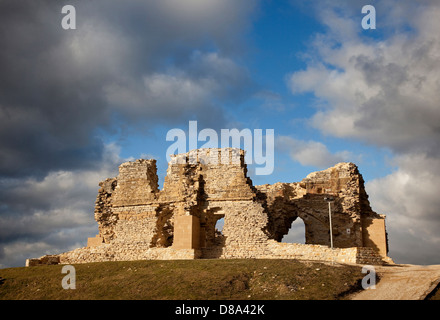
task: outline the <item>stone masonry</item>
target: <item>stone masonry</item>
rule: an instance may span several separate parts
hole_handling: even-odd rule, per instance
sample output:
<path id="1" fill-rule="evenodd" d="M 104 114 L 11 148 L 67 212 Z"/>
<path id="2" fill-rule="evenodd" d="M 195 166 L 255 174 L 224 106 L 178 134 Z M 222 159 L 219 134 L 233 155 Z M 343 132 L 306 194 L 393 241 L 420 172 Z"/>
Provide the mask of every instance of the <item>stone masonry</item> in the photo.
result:
<path id="1" fill-rule="evenodd" d="M 355 163 L 340 163 L 331 168 L 310 174 L 300 182 L 255 186 L 247 175 L 247 167 L 244 161 L 244 150 L 227 148 L 223 149 L 200 149 L 172 156 L 162 190 L 159 191 L 156 161 L 143 159 L 120 164 L 118 177 L 101 181 L 95 207 L 95 218 L 99 227 L 99 234 L 88 240 L 87 247 L 79 248 L 69 252 L 27 260 L 26 266 L 53 263 L 69 264 L 104 261 L 158 259 L 236 258 L 279 258 L 330 261 L 351 263 L 380 264 L 393 261 L 387 256 L 387 235 L 385 227 L 385 216 L 375 213 L 371 208 L 364 187 L 364 181 Z M 304 220 L 306 244 L 281 243 L 283 236 L 287 234 L 292 223 L 298 218 Z M 323 197 L 333 196 L 332 211 L 332 229 L 334 248 L 330 249 L 329 217 L 328 204 Z M 223 232 L 216 230 L 216 222 L 224 218 Z"/>

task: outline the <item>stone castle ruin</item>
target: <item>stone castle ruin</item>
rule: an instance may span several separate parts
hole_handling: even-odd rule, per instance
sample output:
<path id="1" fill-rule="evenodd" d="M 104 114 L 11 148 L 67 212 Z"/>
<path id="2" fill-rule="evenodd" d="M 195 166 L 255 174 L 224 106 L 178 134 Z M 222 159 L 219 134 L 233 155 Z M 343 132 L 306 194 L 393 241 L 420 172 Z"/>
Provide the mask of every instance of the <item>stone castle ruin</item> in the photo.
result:
<path id="1" fill-rule="evenodd" d="M 385 216 L 375 213 L 370 207 L 362 176 L 354 163 L 340 163 L 329 169 L 312 173 L 300 182 L 255 186 L 247 175 L 247 167 L 244 161 L 244 150 L 228 148 L 224 149 L 197 149 L 184 154 L 173 155 L 168 167 L 162 191 L 158 186 L 156 160 L 138 160 L 121 164 L 118 176 L 101 182 L 95 206 L 95 218 L 99 227 L 99 234 L 89 239 L 86 247 L 55 255 L 44 256 L 37 259 L 28 259 L 26 265 L 51 264 L 69 264 L 106 261 L 159 259 L 247 258 L 292 259 L 331 261 L 346 263 L 381 264 L 392 260 L 387 256 L 387 235 L 385 225 Z M 306 244 L 281 243 L 295 219 L 304 220 Z M 329 213 L 328 204 L 324 197 L 332 196 L 332 234 L 334 249 L 330 249 Z M 216 222 L 221 219 L 225 220 L 221 233 L 216 228 Z M 225 154 L 228 160 L 236 157 L 240 161 L 224 161 Z"/>

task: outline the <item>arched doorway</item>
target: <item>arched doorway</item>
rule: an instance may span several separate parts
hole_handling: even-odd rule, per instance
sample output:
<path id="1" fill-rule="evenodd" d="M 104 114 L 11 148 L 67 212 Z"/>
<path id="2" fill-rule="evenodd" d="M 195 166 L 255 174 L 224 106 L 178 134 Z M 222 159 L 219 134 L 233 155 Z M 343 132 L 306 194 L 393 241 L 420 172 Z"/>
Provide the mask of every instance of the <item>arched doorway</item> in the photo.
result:
<path id="1" fill-rule="evenodd" d="M 202 246 L 208 248 L 214 246 L 219 245 L 219 238 L 223 238 L 223 233 L 222 233 L 225 222 L 225 215 L 220 208 L 212 208 L 206 211 L 204 222 L 202 226 L 204 229 L 203 236 L 205 237 L 205 241 L 201 241 L 205 244 Z"/>
<path id="2" fill-rule="evenodd" d="M 201 258 L 207 259 L 212 258 L 218 258 L 221 256 L 225 242 L 225 237 L 223 233 L 224 226 L 225 222 L 225 214 L 220 210 L 216 210 L 218 209 L 212 211 L 206 216 L 205 231 L 204 235 L 206 240 L 205 244 L 202 248 L 202 254 Z"/>

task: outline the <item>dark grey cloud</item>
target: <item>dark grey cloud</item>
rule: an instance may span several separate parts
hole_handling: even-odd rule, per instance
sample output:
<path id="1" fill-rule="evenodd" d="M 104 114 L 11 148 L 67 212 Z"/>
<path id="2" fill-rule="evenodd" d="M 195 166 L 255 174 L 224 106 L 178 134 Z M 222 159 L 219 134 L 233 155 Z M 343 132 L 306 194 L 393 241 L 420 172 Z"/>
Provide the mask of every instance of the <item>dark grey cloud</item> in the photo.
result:
<path id="1" fill-rule="evenodd" d="M 23 2 L 1 1 L 0 6 L 0 18 L 1 24 L 0 43 L 2 47 L 0 54 L 0 128 L 0 176 L 10 176 L 28 174 L 41 174 L 50 170 L 69 166 L 74 167 L 89 165 L 100 158 L 102 144 L 90 135 L 93 126 L 101 124 L 104 117 L 95 117 L 104 106 L 96 90 L 99 79 L 82 79 L 71 64 L 69 52 L 65 47 L 62 30 L 55 19 L 59 15 L 57 6 L 44 2 L 38 5 L 33 1 Z"/>
<path id="2" fill-rule="evenodd" d="M 11 176 L 45 173 L 52 169 L 89 167 L 98 161 L 103 151 L 103 144 L 95 135 L 97 127 L 111 130 L 115 117 L 121 123 L 129 126 L 153 124 L 158 121 L 173 124 L 202 112 L 215 114 L 217 123 L 224 121 L 220 105 L 212 102 L 236 99 L 252 85 L 250 79 L 234 59 L 243 47 L 239 42 L 249 22 L 249 15 L 254 11 L 254 2 L 250 1 L 171 1 L 69 1 L 77 10 L 77 30 L 63 30 L 61 24 L 63 3 L 51 1 L 0 1 L 0 42 L 2 49 L 0 53 L 0 150 L 0 175 Z"/>
<path id="3" fill-rule="evenodd" d="M 0 180 L 3 187 L 0 197 L 0 267 L 15 266 L 23 266 L 26 259 L 32 257 L 63 252 L 85 246 L 88 237 L 92 237 L 98 233 L 98 227 L 94 219 L 94 205 L 98 187 L 97 182 L 117 175 L 118 165 L 127 160 L 119 158 L 119 148 L 114 145 L 106 145 L 103 160 L 99 169 L 60 170 L 49 173 L 42 180 L 34 177 L 20 178 L 9 178 Z"/>
<path id="4" fill-rule="evenodd" d="M 252 17 L 258 4 L 254 1 L 212 0 L 203 1 L 195 0 L 181 1 L 173 0 L 149 1 L 131 0 L 61 1 L 39 0 L 0 0 L 0 266 L 22 265 L 25 259 L 47 253 L 60 252 L 82 246 L 87 237 L 94 235 L 96 225 L 93 220 L 93 209 L 98 181 L 116 175 L 117 166 L 122 162 L 117 147 L 103 143 L 105 134 L 151 129 L 156 125 L 187 126 L 189 120 L 199 119 L 200 125 L 216 128 L 229 121 L 224 103 L 242 101 L 253 91 L 254 84 L 239 59 L 246 49 L 244 35 L 251 25 Z M 61 9 L 65 4 L 75 5 L 77 18 L 76 30 L 64 30 L 61 26 L 62 14 Z"/>

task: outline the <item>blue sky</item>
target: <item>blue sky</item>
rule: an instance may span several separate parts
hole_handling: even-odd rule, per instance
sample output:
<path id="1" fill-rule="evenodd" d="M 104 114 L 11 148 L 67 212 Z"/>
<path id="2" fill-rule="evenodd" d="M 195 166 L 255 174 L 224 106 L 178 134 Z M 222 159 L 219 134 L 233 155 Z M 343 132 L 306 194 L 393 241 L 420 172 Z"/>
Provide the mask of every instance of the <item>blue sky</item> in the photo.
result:
<path id="1" fill-rule="evenodd" d="M 262 1 L 250 19 L 250 25 L 242 37 L 241 50 L 237 57 L 234 53 L 234 61 L 246 70 L 253 82 L 248 95 L 221 105 L 228 116 L 228 120 L 222 128 L 248 128 L 252 130 L 274 128 L 277 135 L 289 136 L 306 141 L 320 141 L 332 152 L 348 150 L 354 154 L 352 161 L 365 168 L 363 172 L 366 179 L 384 176 L 392 170 L 392 166 L 384 165 L 384 157 L 390 156 L 386 149 L 381 149 L 347 139 L 340 139 L 325 135 L 309 125 L 308 121 L 316 111 L 316 97 L 310 93 L 292 94 L 287 82 L 289 74 L 306 67 L 305 55 L 308 54 L 308 44 L 317 34 L 325 32 L 325 28 L 313 12 L 317 8 L 286 1 Z M 167 148 L 172 142 L 163 142 L 166 134 L 173 126 L 158 125 L 148 128 L 148 132 L 132 133 L 128 139 L 125 132 L 121 135 L 102 135 L 108 143 L 124 139 L 117 144 L 121 147 L 121 158 L 137 158 L 148 155 L 163 162 L 159 163 L 162 181 L 167 165 L 163 163 Z M 252 176 L 256 182 L 267 183 L 297 181 L 312 171 L 325 168 L 325 166 L 302 165 L 277 149 L 275 160 L 277 165 L 274 173 L 268 176 Z M 172 58 L 164 63 L 163 70 L 172 67 L 174 62 Z M 174 127 L 187 130 L 189 122 L 185 121 Z M 359 23 L 358 30 L 367 37 L 372 37 L 371 31 L 363 32 Z M 205 50 L 216 53 L 222 51 L 214 46 Z M 187 120 L 198 120 L 197 113 Z M 360 21 L 363 15 L 359 12 L 358 17 Z M 199 142 L 200 147 L 204 142 Z"/>
<path id="2" fill-rule="evenodd" d="M 396 262 L 425 264 L 439 263 L 440 202 L 437 192 L 440 188 L 439 134 L 440 112 L 440 42 L 438 17 L 440 6 L 437 1 L 369 1 L 376 9 L 377 29 L 364 31 L 361 26 L 363 1 L 326 0 L 314 1 L 225 0 L 101 1 L 24 1 L 0 0 L 0 30 L 8 30 L 0 33 L 0 122 L 0 267 L 23 265 L 26 258 L 67 251 L 84 245 L 87 238 L 98 233 L 93 210 L 99 180 L 117 175 L 117 165 L 129 159 L 156 157 L 161 186 L 167 168 L 166 151 L 171 144 L 165 136 L 173 128 L 187 130 L 189 121 L 197 120 L 199 129 L 275 129 L 275 171 L 268 176 L 257 176 L 249 170 L 254 184 L 301 181 L 309 172 L 325 169 L 341 161 L 355 162 L 364 176 L 373 211 L 386 214 L 391 256 Z M 64 30 L 61 26 L 63 4 L 75 5 L 77 18 L 76 30 Z M 289 239 L 298 239 L 303 231 L 294 229 Z"/>

